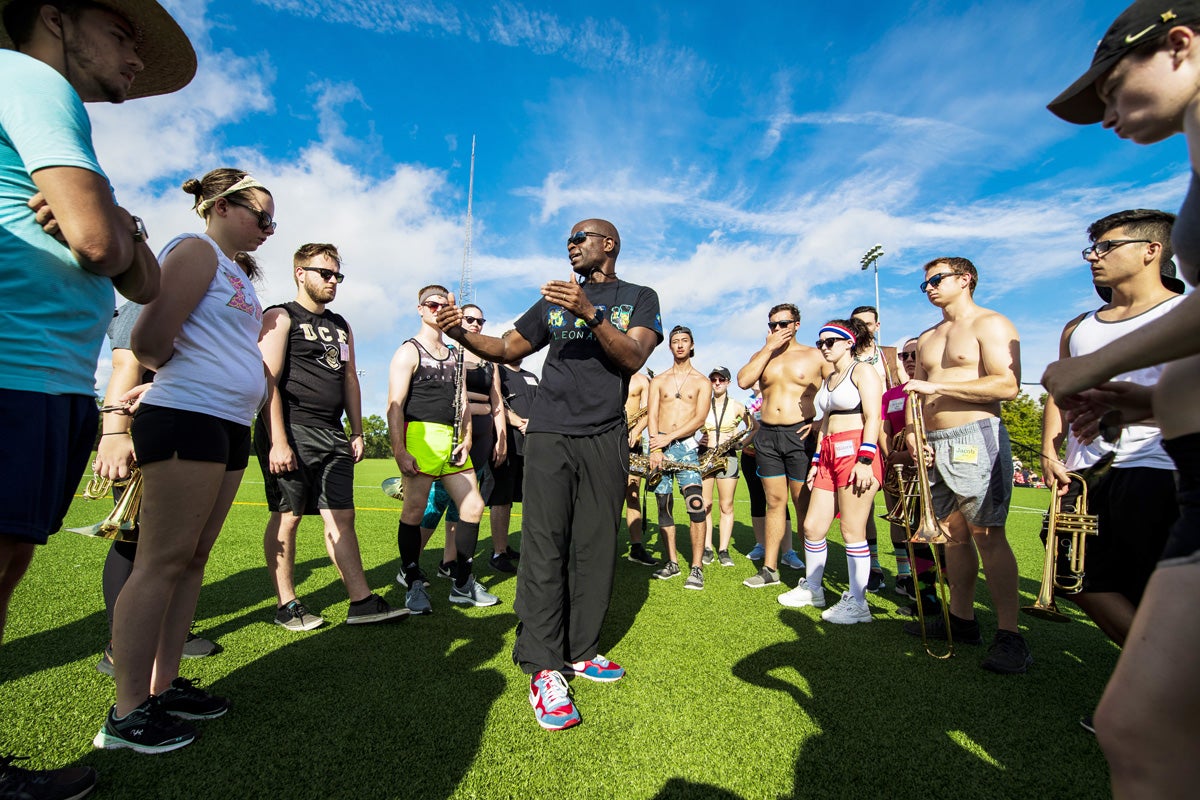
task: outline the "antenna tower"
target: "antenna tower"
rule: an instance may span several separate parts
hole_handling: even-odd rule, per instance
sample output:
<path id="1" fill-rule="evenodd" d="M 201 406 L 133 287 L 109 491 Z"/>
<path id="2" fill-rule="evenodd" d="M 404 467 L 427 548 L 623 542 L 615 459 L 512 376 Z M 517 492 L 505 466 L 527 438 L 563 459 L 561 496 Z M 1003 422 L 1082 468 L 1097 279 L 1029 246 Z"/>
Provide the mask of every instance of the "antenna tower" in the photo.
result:
<path id="1" fill-rule="evenodd" d="M 475 165 L 475 137 L 473 134 L 472 141 L 469 184 L 464 253 L 457 302 L 461 306 L 475 301 L 475 290 L 473 284 L 471 271 L 472 261 L 472 226 L 473 222 L 472 213 L 473 188 Z"/>

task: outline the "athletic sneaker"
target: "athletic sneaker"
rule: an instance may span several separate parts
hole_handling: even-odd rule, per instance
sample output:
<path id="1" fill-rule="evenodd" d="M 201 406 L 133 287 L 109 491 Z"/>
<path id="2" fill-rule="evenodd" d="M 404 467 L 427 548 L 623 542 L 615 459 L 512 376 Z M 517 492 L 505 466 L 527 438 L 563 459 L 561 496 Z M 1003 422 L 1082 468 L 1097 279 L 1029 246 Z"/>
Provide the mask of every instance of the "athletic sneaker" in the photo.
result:
<path id="1" fill-rule="evenodd" d="M 662 580 L 669 580 L 681 574 L 679 565 L 675 562 L 667 561 L 662 568 L 653 573 L 653 577 Z"/>
<path id="2" fill-rule="evenodd" d="M 489 565 L 495 570 L 503 573 L 514 574 L 517 572 L 517 567 L 513 564 L 511 559 L 507 552 L 501 553 L 493 553 L 489 558 Z"/>
<path id="3" fill-rule="evenodd" d="M 805 565 L 798 555 L 795 550 L 789 550 L 780 559 L 781 564 L 795 570 L 801 570 L 805 569 Z"/>
<path id="4" fill-rule="evenodd" d="M 704 586 L 704 579 L 702 567 L 692 567 L 689 576 L 685 582 L 684 589 L 703 590 Z"/>
<path id="5" fill-rule="evenodd" d="M 592 659 L 575 664 L 567 663 L 561 672 L 565 676 L 574 676 L 597 682 L 614 682 L 622 678 L 625 673 L 624 668 L 601 655 L 597 654 Z"/>
<path id="6" fill-rule="evenodd" d="M 190 632 L 185 642 L 182 653 L 182 657 L 187 659 L 202 658 L 213 654 L 219 652 L 221 648 L 219 644 Z"/>
<path id="7" fill-rule="evenodd" d="M 736 566 L 728 550 L 720 550 L 717 554 L 717 560 L 721 567 L 729 567 Z"/>
<path id="8" fill-rule="evenodd" d="M 113 678 L 114 674 L 113 653 L 112 644 L 111 640 L 106 646 L 100 659 L 95 666 L 96 671 L 109 676 Z"/>
<path id="9" fill-rule="evenodd" d="M 278 608 L 275 615 L 275 623 L 289 630 L 299 632 L 315 629 L 325 622 L 322 617 L 312 614 L 303 604 L 294 599 L 284 606 Z"/>
<path id="10" fill-rule="evenodd" d="M 426 586 L 423 582 L 417 581 L 414 586 L 407 591 L 405 601 L 405 606 L 412 615 L 423 615 L 432 614 L 433 610 Z"/>
<path id="11" fill-rule="evenodd" d="M 897 576 L 894 586 L 894 593 L 901 596 L 908 597 L 909 599 L 916 600 L 917 596 L 913 581 L 912 574 L 904 574 Z"/>
<path id="12" fill-rule="evenodd" d="M 985 658 L 981 663 L 981 667 L 990 671 L 1002 674 L 1016 674 L 1025 673 L 1028 667 L 1032 665 L 1033 659 L 1027 643 L 1021 634 L 1005 630 L 998 630 Z"/>
<path id="13" fill-rule="evenodd" d="M 976 619 L 966 620 L 956 617 L 952 612 L 950 616 L 951 626 L 950 630 L 955 644 L 974 645 L 983 644 L 978 623 Z M 939 609 L 939 613 L 932 615 L 927 614 L 925 618 L 925 637 L 932 640 L 947 640 L 945 621 Z M 904 624 L 903 629 L 905 633 L 916 636 L 922 636 L 921 628 L 919 619 Z"/>
<path id="14" fill-rule="evenodd" d="M 496 596 L 488 592 L 476 581 L 472 574 L 465 585 L 461 588 L 452 582 L 449 598 L 450 602 L 463 605 L 471 605 L 477 607 L 486 607 L 498 604 L 501 600 Z"/>
<path id="15" fill-rule="evenodd" d="M 705 548 L 702 555 L 702 565 L 710 565 L 715 559 L 715 551 L 711 548 Z"/>
<path id="16" fill-rule="evenodd" d="M 822 612 L 821 616 L 823 620 L 835 624 L 843 624 L 868 623 L 872 621 L 872 617 L 869 607 L 865 602 L 861 603 L 849 592 L 844 592 L 838 603 Z"/>
<path id="17" fill-rule="evenodd" d="M 871 569 L 866 587 L 866 591 L 873 593 L 878 593 L 881 589 L 886 588 L 886 582 L 884 579 L 884 572 L 880 569 Z"/>
<path id="18" fill-rule="evenodd" d="M 402 570 L 397 573 L 396 580 L 399 585 L 406 589 L 410 588 L 406 573 Z M 426 573 L 418 567 L 416 571 L 416 580 L 427 586 L 431 584 Z"/>
<path id="19" fill-rule="evenodd" d="M 762 561 L 765 557 L 765 546 L 761 543 L 757 543 L 747 555 L 746 557 L 750 560 L 755 561 Z"/>
<path id="20" fill-rule="evenodd" d="M 929 617 L 941 615 L 942 609 L 940 601 L 932 595 L 926 594 L 921 597 L 920 602 L 924 616 Z M 918 616 L 917 608 L 918 602 L 913 602 L 898 608 L 897 613 L 901 615 L 914 618 Z M 919 628 L 917 628 L 917 635 L 921 634 Z"/>
<path id="21" fill-rule="evenodd" d="M 213 719 L 224 715 L 232 704 L 227 698 L 213 695 L 198 688 L 195 682 L 178 676 L 172 682 L 170 688 L 155 698 L 160 709 L 174 717 L 191 720 Z"/>
<path id="22" fill-rule="evenodd" d="M 452 570 L 455 562 L 443 562 L 439 564 L 436 573 L 437 577 L 448 579 L 452 578 Z"/>
<path id="23" fill-rule="evenodd" d="M 743 581 L 744 585 L 751 588 L 761 588 L 771 586 L 779 586 L 781 582 L 778 570 L 772 570 L 764 565 L 755 575 Z"/>
<path id="24" fill-rule="evenodd" d="M 144 754 L 156 754 L 179 749 L 195 741 L 197 734 L 193 724 L 166 713 L 160 706 L 158 698 L 151 697 L 120 720 L 115 717 L 115 705 L 111 708 L 102 727 L 93 740 L 93 747 L 107 749 L 128 748 Z"/>
<path id="25" fill-rule="evenodd" d="M 570 691 L 562 674 L 552 670 L 542 670 L 531 677 L 529 700 L 535 712 L 536 720 L 541 727 L 548 730 L 563 730 L 579 724 L 581 720 L 579 713 L 570 698 Z"/>
<path id="26" fill-rule="evenodd" d="M 409 616 L 410 610 L 406 607 L 393 608 L 379 595 L 373 593 L 363 601 L 356 603 L 351 603 L 347 615 L 346 624 L 350 625 L 375 623 L 393 620 L 402 621 Z"/>
<path id="27" fill-rule="evenodd" d="M 801 579 L 795 588 L 778 596 L 779 603 L 787 607 L 798 608 L 808 606 L 823 608 L 826 604 L 823 587 L 819 586 L 810 587 L 805 577 Z"/>
<path id="28" fill-rule="evenodd" d="M 92 767 L 69 767 L 43 771 L 39 770 L 29 770 L 14 766 L 14 762 L 25 758 L 0 754 L 0 798 L 13 798 L 17 800 L 77 800 L 86 796 L 95 787 L 98 775 Z"/>
<path id="29" fill-rule="evenodd" d="M 629 561 L 647 566 L 657 566 L 658 562 L 645 549 L 643 543 L 631 543 L 630 550 L 627 558 Z"/>
<path id="30" fill-rule="evenodd" d="M 520 553 L 514 549 L 510 546 L 506 546 L 504 553 L 509 559 L 511 561 L 518 561 L 520 558 Z"/>

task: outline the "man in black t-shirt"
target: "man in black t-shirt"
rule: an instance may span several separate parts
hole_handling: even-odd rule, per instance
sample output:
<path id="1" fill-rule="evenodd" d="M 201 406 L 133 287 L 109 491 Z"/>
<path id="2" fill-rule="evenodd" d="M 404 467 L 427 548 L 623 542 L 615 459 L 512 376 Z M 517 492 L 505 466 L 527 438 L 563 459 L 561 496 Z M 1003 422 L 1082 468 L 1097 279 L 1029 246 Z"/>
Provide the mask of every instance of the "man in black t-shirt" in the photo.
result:
<path id="1" fill-rule="evenodd" d="M 523 502 L 522 486 L 524 471 L 524 440 L 530 412 L 538 386 L 537 375 L 520 368 L 521 360 L 499 368 L 501 394 L 505 407 L 508 443 L 506 460 L 500 465 L 493 467 L 494 487 L 491 494 L 489 511 L 494 552 L 490 559 L 491 566 L 502 572 L 516 573 L 515 559 L 511 554 L 517 552 L 508 547 L 508 538 L 511 507 L 514 502 Z"/>
<path id="2" fill-rule="evenodd" d="M 562 672 L 600 682 L 620 680 L 625 670 L 598 653 L 600 631 L 610 598 L 616 557 L 618 531 L 628 469 L 628 445 L 623 406 L 630 376 L 641 368 L 663 336 L 657 295 L 652 289 L 618 280 L 615 267 L 620 248 L 619 234 L 610 222 L 593 218 L 575 224 L 567 243 L 574 280 L 550 280 L 541 287 L 541 297 L 501 339 L 464 331 L 461 311 L 453 301 L 438 313 L 438 326 L 481 358 L 510 364 L 546 346 L 549 350 L 526 430 L 522 550 L 514 608 L 520 618 L 513 660 L 531 677 L 530 698 L 538 723 L 545 729 L 562 730 L 580 722 Z"/>
<path id="3" fill-rule="evenodd" d="M 290 631 L 307 631 L 319 626 L 325 620 L 309 611 L 296 597 L 293 577 L 296 535 L 303 514 L 319 513 L 324 522 L 326 548 L 345 584 L 351 601 L 346 620 L 349 625 L 380 622 L 408 616 L 408 608 L 394 608 L 369 589 L 365 579 L 354 524 L 353 480 L 354 466 L 363 456 L 361 401 L 350 327 L 342 317 L 326 309 L 343 277 L 340 257 L 333 244 L 303 244 L 294 255 L 293 276 L 297 286 L 297 299 L 264 311 L 260 346 L 269 375 L 269 397 L 256 422 L 254 442 L 264 478 L 270 518 L 264 534 L 264 552 L 279 603 L 273 620 Z M 348 441 L 341 420 L 345 412 L 353 434 Z"/>

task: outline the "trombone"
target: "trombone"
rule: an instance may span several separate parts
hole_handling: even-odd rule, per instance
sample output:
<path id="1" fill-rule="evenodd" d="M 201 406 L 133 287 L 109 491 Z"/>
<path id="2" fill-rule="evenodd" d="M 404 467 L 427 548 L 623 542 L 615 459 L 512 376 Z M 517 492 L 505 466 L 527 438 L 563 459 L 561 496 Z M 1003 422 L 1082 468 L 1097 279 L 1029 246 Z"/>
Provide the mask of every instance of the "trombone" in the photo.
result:
<path id="1" fill-rule="evenodd" d="M 1098 516 L 1088 514 L 1088 478 L 1080 473 L 1068 472 L 1069 488 L 1065 495 L 1059 496 L 1057 483 L 1051 482 L 1051 503 L 1046 515 L 1046 544 L 1042 578 L 1038 595 L 1033 605 L 1023 606 L 1022 611 L 1038 618 L 1057 622 L 1065 622 L 1069 619 L 1057 609 L 1054 597 L 1056 592 L 1066 595 L 1082 592 L 1085 570 L 1087 536 L 1098 534 Z M 1069 504 L 1069 510 L 1063 510 Z"/>
<path id="2" fill-rule="evenodd" d="M 94 473 L 82 494 L 85 499 L 92 500 L 107 497 L 110 488 L 114 485 L 125 487 L 122 496 L 105 518 L 94 525 L 67 529 L 72 532 L 91 537 L 121 542 L 137 542 L 138 536 L 137 520 L 143 493 L 143 480 L 140 468 L 133 466 L 129 478 L 123 481 L 113 481 Z"/>

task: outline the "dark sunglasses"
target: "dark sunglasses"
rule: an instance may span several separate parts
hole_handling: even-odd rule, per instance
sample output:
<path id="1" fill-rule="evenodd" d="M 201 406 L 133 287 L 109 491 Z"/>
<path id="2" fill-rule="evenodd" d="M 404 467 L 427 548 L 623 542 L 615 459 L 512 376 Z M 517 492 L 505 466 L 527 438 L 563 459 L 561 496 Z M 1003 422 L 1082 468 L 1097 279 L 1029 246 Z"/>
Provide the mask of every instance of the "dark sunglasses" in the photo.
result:
<path id="1" fill-rule="evenodd" d="M 601 238 L 610 238 L 603 234 L 587 231 L 577 231 L 570 236 L 567 240 L 568 245 L 574 245 L 578 246 L 583 244 L 589 236 Z"/>
<path id="2" fill-rule="evenodd" d="M 815 346 L 819 349 L 831 349 L 833 345 L 839 342 L 849 342 L 849 340 L 841 338 L 831 337 L 830 338 L 820 339 L 815 342 Z"/>
<path id="3" fill-rule="evenodd" d="M 486 318 L 464 315 L 463 318 L 464 322 L 471 324 L 478 324 L 482 326 L 486 321 Z"/>
<path id="4" fill-rule="evenodd" d="M 767 322 L 769 330 L 774 330 L 783 328 L 796 323 L 796 320 L 780 320 L 778 321 L 771 321 Z"/>
<path id="5" fill-rule="evenodd" d="M 920 292 L 927 292 L 929 287 L 937 288 L 944 279 L 963 274 L 958 272 L 947 272 L 938 274 L 924 281 L 920 285 Z"/>
<path id="6" fill-rule="evenodd" d="M 712 376 L 709 380 L 713 383 L 725 383 L 729 380 L 721 376 Z"/>
<path id="7" fill-rule="evenodd" d="M 438 313 L 442 308 L 447 306 L 447 303 L 438 303 L 434 301 L 426 301 L 421 304 L 435 314 Z"/>
<path id="8" fill-rule="evenodd" d="M 343 281 L 345 277 L 342 273 L 333 271 L 325 268 L 309 267 L 302 267 L 303 270 L 318 273 L 322 280 L 328 282 L 331 278 L 339 284 Z"/>
<path id="9" fill-rule="evenodd" d="M 277 229 L 277 224 L 269 214 L 261 209 L 257 209 L 245 203 L 240 202 L 230 197 L 225 197 L 226 201 L 231 204 L 242 208 L 251 212 L 256 216 L 259 229 L 267 233 L 272 233 Z"/>
<path id="10" fill-rule="evenodd" d="M 916 356 L 916 352 L 902 352 L 897 355 L 901 361 L 915 360 Z"/>
<path id="11" fill-rule="evenodd" d="M 1123 244 L 1134 243 L 1152 243 L 1152 240 L 1122 239 L 1120 240 L 1101 240 L 1082 250 L 1082 255 L 1085 261 L 1093 254 L 1097 257 L 1102 257 L 1109 252 Z"/>

